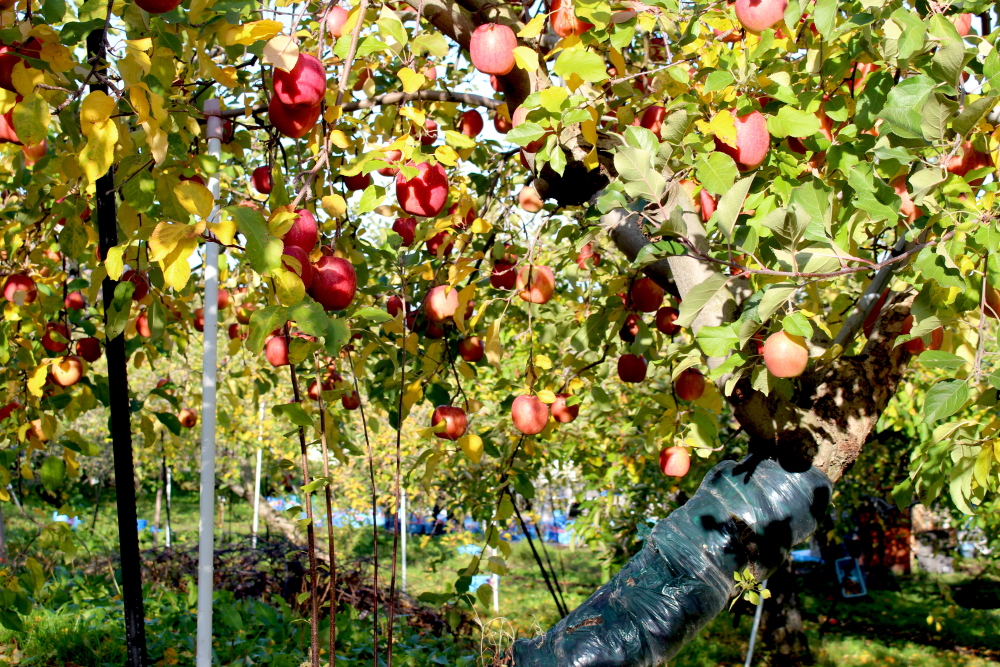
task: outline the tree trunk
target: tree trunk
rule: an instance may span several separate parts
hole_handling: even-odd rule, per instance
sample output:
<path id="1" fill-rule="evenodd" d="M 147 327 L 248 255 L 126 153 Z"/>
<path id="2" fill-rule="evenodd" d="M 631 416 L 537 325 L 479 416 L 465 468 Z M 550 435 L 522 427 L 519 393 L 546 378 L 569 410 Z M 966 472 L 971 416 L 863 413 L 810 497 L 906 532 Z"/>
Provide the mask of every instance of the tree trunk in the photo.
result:
<path id="1" fill-rule="evenodd" d="M 771 598 L 765 603 L 762 618 L 762 638 L 766 649 L 772 653 L 771 664 L 775 667 L 792 667 L 800 665 L 810 665 L 814 662 L 803 625 L 798 592 L 798 581 L 792 569 L 790 558 L 770 576 L 768 588 L 771 592 Z"/>

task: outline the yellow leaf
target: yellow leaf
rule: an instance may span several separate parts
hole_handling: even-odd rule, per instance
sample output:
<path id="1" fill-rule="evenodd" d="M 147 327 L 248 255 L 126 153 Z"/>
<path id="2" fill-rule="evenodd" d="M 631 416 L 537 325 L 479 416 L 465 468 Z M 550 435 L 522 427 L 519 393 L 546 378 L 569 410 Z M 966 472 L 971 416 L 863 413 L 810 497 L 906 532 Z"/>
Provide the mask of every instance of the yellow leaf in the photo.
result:
<path id="1" fill-rule="evenodd" d="M 340 130 L 332 130 L 329 135 L 332 144 L 343 150 L 349 148 L 351 144 L 344 132 Z"/>
<path id="2" fill-rule="evenodd" d="M 610 47 L 609 58 L 612 64 L 615 68 L 617 72 L 617 79 L 628 75 L 627 68 L 624 58 L 616 48 Z"/>
<path id="3" fill-rule="evenodd" d="M 452 147 L 445 145 L 440 145 L 435 150 L 435 157 L 441 162 L 449 166 L 456 166 L 458 158 L 458 154 Z"/>
<path id="4" fill-rule="evenodd" d="M 46 382 L 49 366 L 48 362 L 43 364 L 35 368 L 28 374 L 27 387 L 30 393 L 34 396 L 40 398 L 43 394 L 43 388 Z"/>
<path id="5" fill-rule="evenodd" d="M 537 392 L 537 397 L 544 403 L 550 405 L 555 402 L 556 398 L 555 394 L 550 390 L 542 390 Z"/>
<path id="6" fill-rule="evenodd" d="M 526 46 L 518 46 L 513 51 L 517 67 L 530 72 L 537 70 L 539 66 L 538 61 L 538 55 L 536 51 Z"/>
<path id="7" fill-rule="evenodd" d="M 210 216 L 214 203 L 214 199 L 207 187 L 194 181 L 181 181 L 174 186 L 173 191 L 181 205 L 188 213 L 204 218 Z"/>
<path id="8" fill-rule="evenodd" d="M 581 130 L 585 140 L 591 144 L 597 144 L 598 140 L 597 129 L 597 122 L 599 118 L 597 111 L 593 106 L 589 106 L 585 109 L 591 114 L 591 120 L 581 122 Z"/>
<path id="9" fill-rule="evenodd" d="M 419 379 L 408 385 L 403 397 L 403 413 L 404 419 L 412 408 L 412 406 L 423 398 L 423 390 L 421 381 Z"/>
<path id="10" fill-rule="evenodd" d="M 17 93 L 26 97 L 34 91 L 37 85 L 45 83 L 44 71 L 34 68 L 27 67 L 23 61 L 18 61 L 14 66 L 11 80 Z"/>
<path id="11" fill-rule="evenodd" d="M 113 163 L 114 149 L 119 137 L 117 126 L 114 122 L 110 122 L 106 120 L 102 123 L 94 123 L 90 125 L 87 145 L 79 156 L 79 162 L 90 184 L 94 184 L 100 176 L 106 173 Z"/>
<path id="12" fill-rule="evenodd" d="M 425 126 L 426 116 L 424 112 L 413 107 L 403 107 L 399 109 L 399 114 L 404 117 L 409 119 L 417 125 L 421 127 Z"/>
<path id="13" fill-rule="evenodd" d="M 485 344 L 485 351 L 488 362 L 499 369 L 503 354 L 503 350 L 501 346 L 499 334 L 501 320 L 497 319 L 492 322 L 487 330 Z"/>
<path id="14" fill-rule="evenodd" d="M 540 12 L 517 33 L 517 36 L 526 39 L 531 39 L 536 37 L 544 30 L 546 15 L 544 12 Z"/>
<path id="15" fill-rule="evenodd" d="M 191 24 L 201 23 L 202 21 L 204 11 L 213 5 L 215 0 L 192 0 L 189 12 L 188 13 L 188 19 Z"/>
<path id="16" fill-rule="evenodd" d="M 551 369 L 553 365 L 551 359 L 547 355 L 541 354 L 537 354 L 534 358 L 534 365 L 541 369 L 546 370 Z"/>
<path id="17" fill-rule="evenodd" d="M 121 245 L 116 245 L 109 249 L 105 265 L 109 277 L 113 280 L 119 280 L 124 268 L 124 260 L 123 256 L 126 248 Z"/>
<path id="18" fill-rule="evenodd" d="M 233 245 L 237 231 L 237 223 L 232 217 L 226 214 L 220 214 L 218 223 L 208 223 L 208 228 L 218 237 L 221 242 L 227 245 Z"/>
<path id="19" fill-rule="evenodd" d="M 302 281 L 297 274 L 283 267 L 278 267 L 272 271 L 275 282 L 277 297 L 280 303 L 287 306 L 293 305 L 302 301 L 305 296 L 305 287 Z"/>
<path id="20" fill-rule="evenodd" d="M 403 89 L 405 93 L 412 93 L 420 89 L 426 81 L 426 77 L 422 74 L 417 73 L 409 67 L 404 67 L 399 70 L 398 75 L 403 84 Z"/>
<path id="21" fill-rule="evenodd" d="M 153 123 L 147 123 L 143 126 L 146 132 L 146 142 L 149 147 L 155 162 L 159 164 L 165 160 L 168 147 L 168 134 Z"/>
<path id="22" fill-rule="evenodd" d="M 724 110 L 717 113 L 712 119 L 708 125 L 711 133 L 725 143 L 731 146 L 736 146 L 737 135 L 734 117 L 729 110 Z"/>
<path id="23" fill-rule="evenodd" d="M 482 457 L 484 448 L 482 439 L 478 435 L 472 434 L 467 434 L 459 439 L 459 444 L 463 452 L 469 459 L 473 463 L 478 465 Z"/>
<path id="24" fill-rule="evenodd" d="M 221 68 L 216 66 L 212 68 L 212 76 L 214 80 L 231 90 L 236 88 L 239 84 L 237 76 L 237 71 L 235 67 L 231 66 Z"/>
<path id="25" fill-rule="evenodd" d="M 77 66 L 77 61 L 73 58 L 72 53 L 69 49 L 56 41 L 49 41 L 44 43 L 40 53 L 40 59 L 48 63 L 53 71 L 57 73 L 67 72 Z"/>
<path id="26" fill-rule="evenodd" d="M 459 291 L 458 296 L 459 301 L 457 310 L 453 318 L 454 322 L 461 333 L 465 333 L 466 330 L 465 315 L 468 303 L 475 296 L 476 287 L 475 283 L 471 283 Z"/>
<path id="27" fill-rule="evenodd" d="M 343 216 L 347 210 L 346 202 L 342 196 L 338 194 L 323 196 L 321 202 L 322 208 L 330 217 L 335 218 Z"/>
<path id="28" fill-rule="evenodd" d="M 263 54 L 262 58 L 263 62 L 285 71 L 290 71 L 296 64 L 299 54 L 299 49 L 296 40 L 292 37 L 285 35 L 277 35 L 268 41 L 263 50 Z"/>
<path id="29" fill-rule="evenodd" d="M 592 146 L 591 150 L 584 158 L 583 162 L 588 171 L 592 170 L 599 166 L 599 158 L 597 152 L 596 145 Z"/>
<path id="30" fill-rule="evenodd" d="M 13 91 L 9 91 L 5 89 L 0 89 L 0 113 L 5 114 L 15 106 L 17 99 L 17 93 Z"/>
<path id="31" fill-rule="evenodd" d="M 80 117 L 81 123 L 81 131 L 85 136 L 90 137 L 95 127 L 103 127 L 114 113 L 116 105 L 115 100 L 102 91 L 93 91 L 88 94 L 81 105 Z"/>
<path id="32" fill-rule="evenodd" d="M 157 224 L 149 239 L 150 261 L 159 261 L 167 286 L 179 291 L 185 286 L 190 276 L 190 267 L 188 259 L 198 246 L 198 240 L 205 227 L 205 222 L 193 225 L 178 223 L 162 222 Z"/>
<path id="33" fill-rule="evenodd" d="M 256 42 L 270 40 L 281 32 L 283 26 L 281 22 L 272 20 L 260 20 L 228 28 L 223 41 L 227 45 L 238 45 L 251 46 Z"/>
<path id="34" fill-rule="evenodd" d="M 473 222 L 469 229 L 476 234 L 484 234 L 489 233 L 492 229 L 492 225 L 487 221 L 482 218 L 476 218 Z"/>
<path id="35" fill-rule="evenodd" d="M 283 237 L 285 233 L 289 230 L 294 222 L 297 218 L 297 214 L 291 210 L 289 206 L 281 206 L 273 210 L 268 221 L 268 230 L 270 235 L 279 238 Z"/>

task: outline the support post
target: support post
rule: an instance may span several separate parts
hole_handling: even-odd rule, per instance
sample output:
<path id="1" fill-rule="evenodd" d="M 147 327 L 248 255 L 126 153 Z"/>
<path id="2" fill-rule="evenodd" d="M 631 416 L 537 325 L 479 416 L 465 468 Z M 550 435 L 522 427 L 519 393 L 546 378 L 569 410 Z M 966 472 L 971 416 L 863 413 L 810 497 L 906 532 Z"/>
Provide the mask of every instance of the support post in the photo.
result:
<path id="1" fill-rule="evenodd" d="M 198 578 L 198 600 L 196 654 L 196 667 L 212 667 L 212 612 L 213 590 L 215 470 L 215 448 L 218 306 L 218 244 L 209 241 L 205 244 L 204 335 L 202 391 L 201 467 Z M 208 132 L 208 155 L 218 158 L 221 153 L 221 140 L 223 132 L 220 103 L 216 98 L 205 102 Z M 210 175 L 208 187 L 217 201 L 220 193 L 219 173 Z M 217 206 L 211 214 L 210 222 L 215 222 L 219 216 Z"/>
<path id="2" fill-rule="evenodd" d="M 401 592 L 405 593 L 407 584 L 407 544 L 408 522 L 408 516 L 406 492 L 405 487 L 400 494 L 400 504 L 398 522 L 400 526 L 401 536 L 402 555 L 401 582 Z"/>
<path id="3" fill-rule="evenodd" d="M 260 499 L 261 479 L 262 449 L 258 448 L 256 455 L 255 490 L 254 497 L 253 522 L 252 527 L 252 549 L 256 550 L 258 529 L 259 523 L 259 513 Z"/>
<path id="4" fill-rule="evenodd" d="M 172 472 L 171 467 L 167 466 L 166 471 L 166 547 L 171 548 L 171 502 L 172 498 L 171 494 L 172 478 Z"/>
<path id="5" fill-rule="evenodd" d="M 133 456 L 130 425 L 130 404 L 124 334 L 120 333 L 113 339 L 105 341 L 110 409 L 110 426 L 117 490 L 117 505 L 126 645 L 128 667 L 145 667 L 147 656 L 141 574 L 141 558 L 138 538 Z M 105 262 L 109 250 L 118 244 L 117 219 L 114 179 L 115 170 L 113 165 L 96 183 L 96 222 L 98 230 L 100 259 Z M 102 28 L 89 33 L 87 39 L 88 58 L 94 63 L 98 73 L 106 73 L 106 31 Z M 118 282 L 106 276 L 101 284 L 106 327 Z M 91 92 L 107 93 L 109 88 L 100 76 L 90 87 Z"/>
<path id="6" fill-rule="evenodd" d="M 753 655 L 763 610 L 764 600 L 762 597 L 756 608 L 751 632 L 747 654 L 744 667 L 751 667 Z M 761 587 L 766 590 L 768 579 L 765 579 Z"/>

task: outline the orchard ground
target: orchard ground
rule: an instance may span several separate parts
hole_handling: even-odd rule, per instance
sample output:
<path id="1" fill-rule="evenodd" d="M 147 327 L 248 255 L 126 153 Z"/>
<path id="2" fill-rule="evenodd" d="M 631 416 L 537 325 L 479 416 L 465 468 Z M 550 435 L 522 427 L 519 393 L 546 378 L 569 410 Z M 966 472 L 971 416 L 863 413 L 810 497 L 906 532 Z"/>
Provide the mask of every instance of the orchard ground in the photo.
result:
<path id="1" fill-rule="evenodd" d="M 1000 665 L 1000 610 L 965 609 L 949 601 L 950 586 L 966 583 L 1000 586 L 1000 568 L 980 561 L 960 561 L 955 575 L 916 575 L 898 578 L 898 590 L 876 588 L 860 600 L 840 600 L 829 569 L 820 568 L 799 578 L 809 644 L 819 666 L 897 665 L 918 667 L 983 667 Z M 125 653 L 119 594 L 108 574 L 117 541 L 114 491 L 103 493 L 96 529 L 91 531 L 92 515 L 73 532 L 81 550 L 73 565 L 56 566 L 57 575 L 46 585 L 38 606 L 26 617 L 25 633 L 0 630 L 0 664 L 72 667 L 99 667 L 122 664 Z M 295 667 L 308 658 L 308 619 L 281 601 L 281 590 L 268 590 L 260 597 L 237 600 L 229 593 L 216 594 L 216 661 L 223 665 L 264 664 Z M 144 588 L 147 610 L 147 633 L 152 657 L 157 665 L 193 665 L 194 594 L 147 578 Z M 510 560 L 511 573 L 500 581 L 500 609 L 503 627 L 522 636 L 553 625 L 559 618 L 526 542 L 515 542 Z M 744 603 L 718 617 L 669 664 L 679 667 L 702 667 L 743 664 L 752 622 L 753 607 Z M 473 664 L 478 657 L 481 632 L 468 622 L 460 635 L 411 627 L 405 615 L 397 626 L 397 657 L 404 665 Z M 438 593 L 469 560 L 456 549 L 464 540 L 459 534 L 436 537 L 411 535 L 408 553 L 408 594 Z M 548 550 L 570 609 L 579 604 L 603 582 L 601 560 L 593 550 L 548 544 Z M 338 654 L 339 665 L 371 664 L 371 619 L 343 610 L 339 624 L 344 645 Z M 178 552 L 196 550 L 198 497 L 193 491 L 178 491 L 173 494 L 172 523 Z M 220 548 L 249 539 L 252 510 L 239 498 L 228 498 L 217 534 Z M 370 565 L 372 553 L 371 529 L 337 529 L 339 562 L 364 562 Z M 28 542 L 36 531 L 22 514 L 7 516 L 8 547 L 14 554 L 26 548 L 47 565 L 45 551 Z M 380 579 L 387 583 L 390 573 L 391 535 L 379 533 Z M 139 517 L 153 517 L 153 494 L 147 493 L 139 498 Z M 772 656 L 758 644 L 755 665 L 773 665 Z M 142 532 L 144 558 L 153 559 L 151 533 Z M 29 494 L 26 507 L 52 512 Z M 262 523 L 261 541 L 269 537 Z"/>

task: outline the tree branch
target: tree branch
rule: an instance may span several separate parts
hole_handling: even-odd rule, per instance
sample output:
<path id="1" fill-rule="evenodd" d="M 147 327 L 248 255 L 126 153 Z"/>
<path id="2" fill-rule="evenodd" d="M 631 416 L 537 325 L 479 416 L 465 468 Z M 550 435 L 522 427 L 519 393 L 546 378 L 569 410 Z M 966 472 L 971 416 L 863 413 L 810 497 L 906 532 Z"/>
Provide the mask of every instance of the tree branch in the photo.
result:
<path id="1" fill-rule="evenodd" d="M 492 109 L 499 107 L 501 102 L 494 99 L 474 94 L 449 91 L 424 90 L 411 93 L 392 92 L 370 99 L 351 102 L 343 105 L 343 112 L 350 112 L 371 108 L 376 106 L 402 104 L 407 102 L 419 100 L 462 103 L 471 106 L 480 106 Z M 232 118 L 247 115 L 247 109 L 243 108 L 224 109 L 220 115 L 225 118 Z M 268 107 L 265 103 L 251 108 L 249 115 L 266 112 Z"/>

